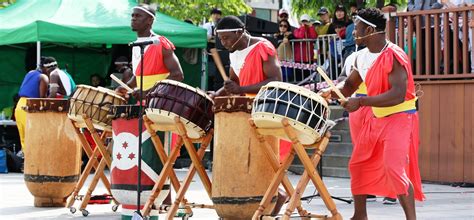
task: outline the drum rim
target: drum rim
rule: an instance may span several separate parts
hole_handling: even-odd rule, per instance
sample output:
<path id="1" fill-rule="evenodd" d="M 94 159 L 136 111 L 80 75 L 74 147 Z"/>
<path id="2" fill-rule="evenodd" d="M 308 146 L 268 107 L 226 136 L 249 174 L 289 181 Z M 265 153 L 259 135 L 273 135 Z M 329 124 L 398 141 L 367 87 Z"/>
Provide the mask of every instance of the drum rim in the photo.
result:
<path id="1" fill-rule="evenodd" d="M 322 97 L 306 88 L 292 84 L 283 82 L 273 81 L 272 81 L 261 88 L 259 92 L 255 98 L 255 100 L 260 99 L 261 95 L 262 97 L 262 92 L 269 89 L 270 88 L 279 88 L 286 89 L 301 95 L 304 95 L 309 98 L 322 104 L 327 108 L 329 108 L 327 101 Z"/>
<path id="2" fill-rule="evenodd" d="M 166 79 L 156 82 L 155 86 L 159 84 L 169 84 L 178 86 L 183 88 L 194 92 L 199 94 L 203 96 L 214 104 L 214 103 L 213 99 L 202 90 L 198 88 L 193 87 L 187 84 L 178 81 L 167 79 Z"/>
<path id="3" fill-rule="evenodd" d="M 153 111 L 159 110 L 160 111 L 166 112 L 169 115 L 173 115 L 174 117 L 178 116 L 181 121 L 182 121 L 184 126 L 187 127 L 188 124 L 192 125 L 192 127 L 197 128 L 200 130 L 195 133 L 197 133 L 201 136 L 198 138 L 201 138 L 205 136 L 208 132 L 207 132 L 199 126 L 190 120 L 173 112 L 164 110 L 162 109 L 151 108 L 147 108 L 145 109 L 145 113 L 149 118 L 148 114 L 153 114 Z M 157 115 L 163 116 L 166 114 L 158 114 Z M 187 132 L 188 132 L 187 128 L 186 131 Z"/>
<path id="4" fill-rule="evenodd" d="M 303 132 L 304 133 L 310 133 L 319 135 L 319 138 L 323 135 L 318 131 L 322 129 L 320 128 L 314 129 L 307 125 L 294 119 L 277 114 L 270 113 L 266 112 L 253 112 L 251 115 L 252 119 L 256 121 L 259 121 L 258 117 L 259 118 L 263 118 L 263 116 L 268 116 L 268 118 L 275 118 L 277 117 L 281 119 L 285 119 L 289 120 L 290 124 L 292 124 L 294 125 L 302 128 L 302 130 L 306 130 L 309 132 Z M 298 131 L 302 132 L 299 128 Z M 273 121 L 278 121 L 276 120 L 270 120 Z"/>
<path id="5" fill-rule="evenodd" d="M 94 87 L 87 85 L 80 84 L 82 85 L 76 85 L 76 91 L 80 88 L 90 89 L 95 91 L 104 92 L 105 94 L 113 96 L 122 100 L 125 102 L 127 101 L 121 96 L 117 94 L 112 90 L 108 89 L 104 87 Z"/>

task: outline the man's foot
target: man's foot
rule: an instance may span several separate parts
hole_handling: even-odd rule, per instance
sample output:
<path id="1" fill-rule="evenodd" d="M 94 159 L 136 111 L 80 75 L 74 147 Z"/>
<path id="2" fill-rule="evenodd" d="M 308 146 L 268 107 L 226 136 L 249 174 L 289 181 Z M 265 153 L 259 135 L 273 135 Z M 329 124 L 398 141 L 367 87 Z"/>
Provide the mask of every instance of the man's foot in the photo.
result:
<path id="1" fill-rule="evenodd" d="M 396 204 L 397 203 L 397 199 L 386 197 L 383 199 L 383 204 L 390 205 Z"/>
<path id="2" fill-rule="evenodd" d="M 372 202 L 376 201 L 376 196 L 374 195 L 367 195 L 366 200 L 368 202 Z"/>

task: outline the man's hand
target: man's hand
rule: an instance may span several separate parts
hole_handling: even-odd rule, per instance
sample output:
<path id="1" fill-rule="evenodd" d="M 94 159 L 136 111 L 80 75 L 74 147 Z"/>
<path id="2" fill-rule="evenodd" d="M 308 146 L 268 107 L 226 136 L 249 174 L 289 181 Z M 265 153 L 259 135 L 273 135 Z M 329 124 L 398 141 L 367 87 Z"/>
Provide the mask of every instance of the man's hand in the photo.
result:
<path id="1" fill-rule="evenodd" d="M 316 94 L 320 95 L 320 96 L 328 101 L 331 99 L 331 94 L 332 90 L 329 88 L 325 88 L 327 89 L 322 89 Z"/>
<path id="2" fill-rule="evenodd" d="M 243 93 L 241 87 L 235 82 L 231 80 L 228 80 L 224 82 L 224 87 L 225 91 L 229 94 L 237 94 L 239 95 Z"/>
<path id="3" fill-rule="evenodd" d="M 215 100 L 213 99 L 217 96 L 217 92 L 213 91 L 208 91 L 206 92 L 209 97 L 213 100 Z"/>
<path id="4" fill-rule="evenodd" d="M 341 102 L 341 105 L 349 112 L 353 112 L 359 109 L 360 107 L 360 98 L 350 98 L 345 102 Z"/>
<path id="5" fill-rule="evenodd" d="M 129 95 L 127 90 L 124 88 L 120 86 L 116 88 L 115 91 L 117 94 L 123 97 L 128 100 L 129 99 Z"/>

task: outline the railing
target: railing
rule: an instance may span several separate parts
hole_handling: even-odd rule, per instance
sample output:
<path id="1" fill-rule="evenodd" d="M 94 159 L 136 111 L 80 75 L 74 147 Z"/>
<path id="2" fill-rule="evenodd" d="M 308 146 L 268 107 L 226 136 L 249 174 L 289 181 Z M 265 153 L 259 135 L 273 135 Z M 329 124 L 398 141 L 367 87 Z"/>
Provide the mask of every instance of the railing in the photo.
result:
<path id="1" fill-rule="evenodd" d="M 314 73 L 317 66 L 321 66 L 328 72 L 328 76 L 332 79 L 336 79 L 340 75 L 342 66 L 342 41 L 335 33 L 330 35 L 322 35 L 315 39 L 297 39 L 291 40 L 286 44 L 281 41 L 279 43 L 278 49 L 280 62 L 282 67 L 283 81 L 293 83 L 297 83 Z M 320 82 L 321 80 L 318 74 L 315 81 Z"/>
<path id="2" fill-rule="evenodd" d="M 408 56 L 411 60 L 414 78 L 418 80 L 439 79 L 474 79 L 474 58 L 472 50 L 472 41 L 474 38 L 474 27 L 469 24 L 473 15 L 474 7 L 470 7 L 461 7 L 452 9 L 430 10 L 411 12 L 402 12 L 391 14 L 387 26 L 388 37 L 391 41 L 396 43 L 407 52 Z"/>

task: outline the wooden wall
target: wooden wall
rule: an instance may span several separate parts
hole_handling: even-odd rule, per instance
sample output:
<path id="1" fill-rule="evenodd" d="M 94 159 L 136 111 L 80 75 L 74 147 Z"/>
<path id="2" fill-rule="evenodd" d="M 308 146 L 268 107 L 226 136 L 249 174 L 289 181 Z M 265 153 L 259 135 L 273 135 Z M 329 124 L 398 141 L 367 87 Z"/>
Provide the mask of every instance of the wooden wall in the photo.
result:
<path id="1" fill-rule="evenodd" d="M 458 80 L 456 81 L 434 81 L 416 82 L 420 84 L 424 94 L 419 100 L 420 128 L 420 140 L 419 163 L 422 180 L 428 181 L 445 182 L 465 182 L 474 183 L 474 80 Z"/>

